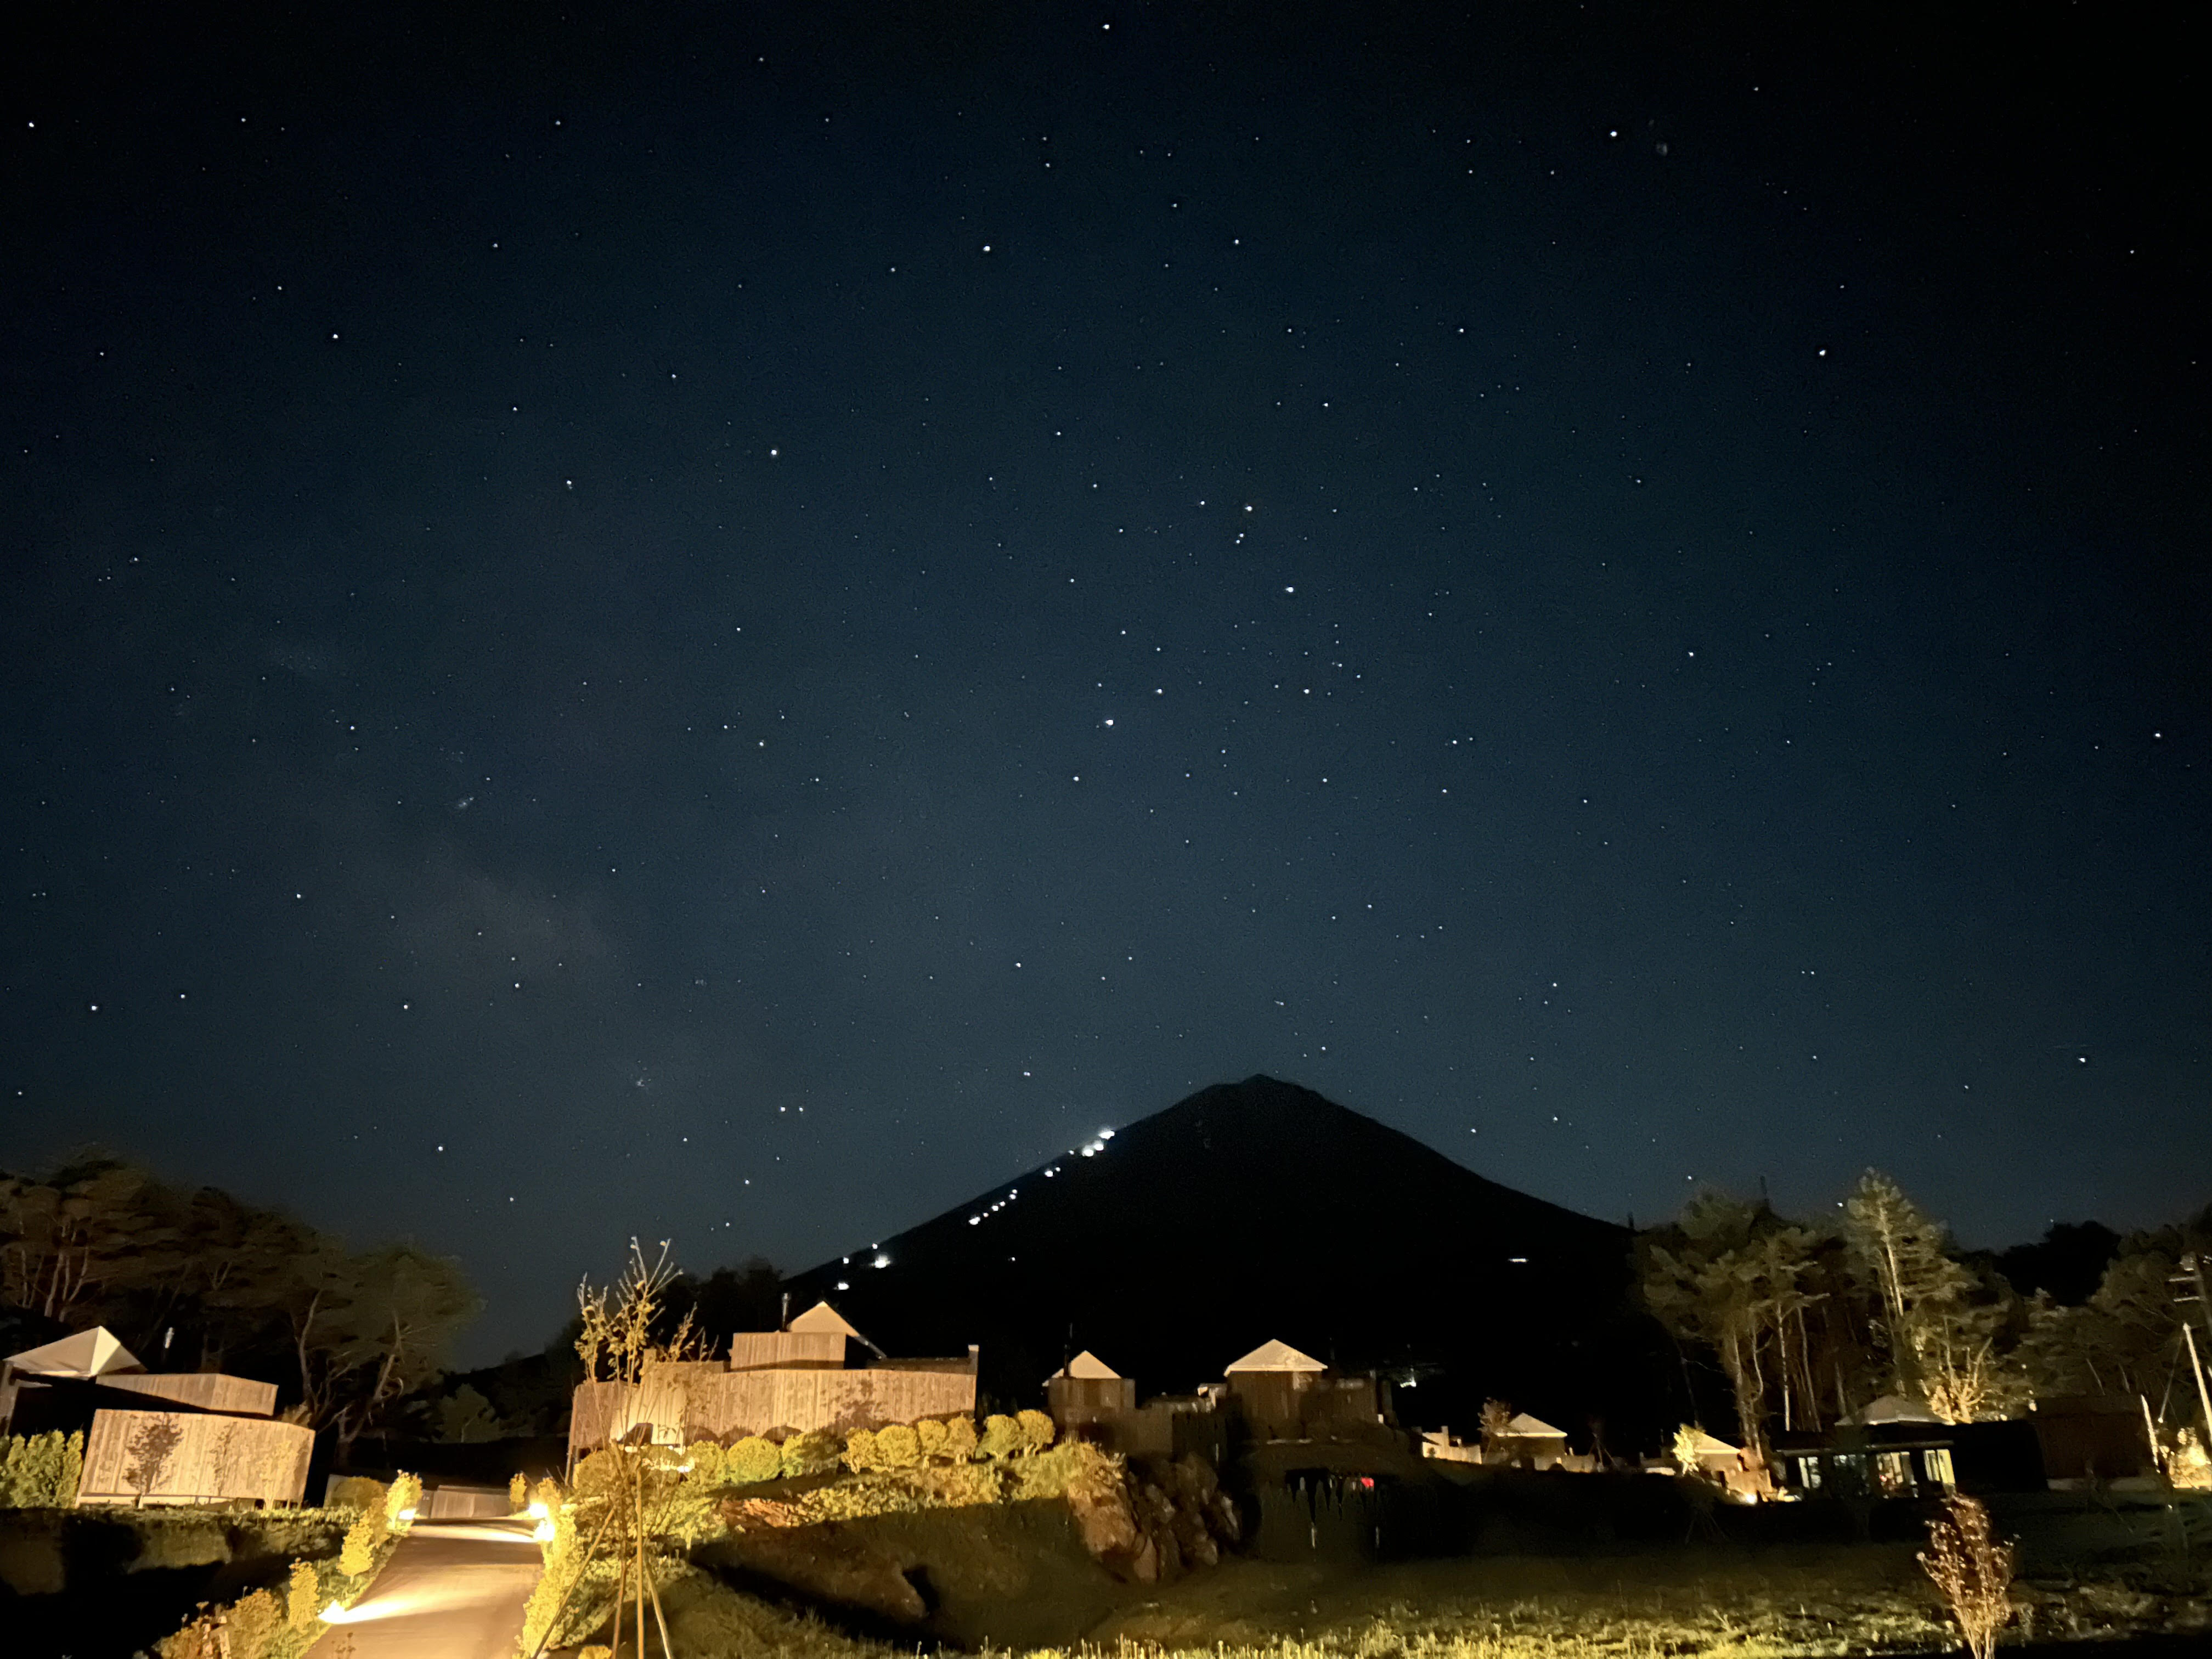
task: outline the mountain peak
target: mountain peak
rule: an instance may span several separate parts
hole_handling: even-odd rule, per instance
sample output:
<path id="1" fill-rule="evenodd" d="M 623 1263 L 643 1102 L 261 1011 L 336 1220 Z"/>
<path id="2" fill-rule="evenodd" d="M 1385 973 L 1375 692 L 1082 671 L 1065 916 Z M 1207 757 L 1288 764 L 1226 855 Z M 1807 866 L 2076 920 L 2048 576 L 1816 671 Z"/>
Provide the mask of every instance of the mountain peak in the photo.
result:
<path id="1" fill-rule="evenodd" d="M 1190 1389 L 1240 1355 L 1273 1339 L 1343 1367 L 1442 1363 L 1449 1353 L 1491 1352 L 1490 1381 L 1543 1367 L 1547 1331 L 1610 1313 L 1625 1286 L 1627 1231 L 1487 1180 L 1411 1137 L 1291 1082 L 1261 1075 L 1206 1088 L 882 1242 L 878 1249 L 814 1268 L 790 1280 L 794 1302 L 826 1296 L 896 1354 L 954 1353 L 982 1344 L 986 1391 L 1011 1404 L 1028 1404 L 1044 1377 L 1083 1348 L 1152 1392 Z M 1501 1318 L 1519 1334 L 1510 1356 L 1492 1352 Z"/>

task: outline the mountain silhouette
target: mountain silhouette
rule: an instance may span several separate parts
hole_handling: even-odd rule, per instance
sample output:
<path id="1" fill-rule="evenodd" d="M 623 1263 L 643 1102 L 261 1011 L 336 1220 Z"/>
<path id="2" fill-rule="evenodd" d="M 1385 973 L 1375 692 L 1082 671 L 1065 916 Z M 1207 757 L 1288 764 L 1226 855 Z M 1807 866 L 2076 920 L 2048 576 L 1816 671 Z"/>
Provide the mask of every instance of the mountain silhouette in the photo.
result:
<path id="1" fill-rule="evenodd" d="M 1571 1425 L 1593 1413 L 1637 1412 L 1655 1357 L 1649 1323 L 1626 1308 L 1630 1232 L 1486 1179 L 1407 1135 L 1292 1084 L 1261 1076 L 1209 1088 L 870 1248 L 787 1279 L 793 1310 L 826 1298 L 891 1355 L 949 1354 L 981 1345 L 983 1394 L 1004 1408 L 1036 1403 L 1044 1378 L 1073 1352 L 1088 1347 L 1149 1394 L 1188 1391 L 1264 1340 L 1277 1337 L 1335 1366 L 1417 1378 L 1396 1390 L 1400 1413 L 1414 1422 L 1473 1425 L 1481 1399 L 1495 1394 Z"/>

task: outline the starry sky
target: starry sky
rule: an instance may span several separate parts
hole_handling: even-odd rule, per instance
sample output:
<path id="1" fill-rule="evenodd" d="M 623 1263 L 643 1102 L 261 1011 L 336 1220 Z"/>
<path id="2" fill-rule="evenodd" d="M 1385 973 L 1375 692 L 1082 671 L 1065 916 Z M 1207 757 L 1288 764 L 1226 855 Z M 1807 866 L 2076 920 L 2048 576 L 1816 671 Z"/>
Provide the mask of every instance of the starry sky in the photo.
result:
<path id="1" fill-rule="evenodd" d="M 1708 1180 L 1816 1211 L 1877 1163 L 1978 1245 L 2030 1238 L 2053 1218 L 2151 1224 L 2212 1199 L 2208 850 L 2203 153 L 2178 16 L 2157 7 L 2011 8 L 1893 32 L 1863 12 L 1742 6 L 1130 3 L 389 5 L 153 16 L 127 7 L 50 9 L 7 67 L 0 125 L 0 1167 L 32 1170 L 93 1142 L 367 1241 L 400 1231 L 461 1258 L 491 1303 L 464 1357 L 537 1346 L 635 1231 L 701 1269 L 759 1252 L 793 1270 L 894 1231 L 1204 1085 L 1262 1072 L 1302 1082 L 1528 1192 L 1607 1218 L 1656 1218 Z"/>

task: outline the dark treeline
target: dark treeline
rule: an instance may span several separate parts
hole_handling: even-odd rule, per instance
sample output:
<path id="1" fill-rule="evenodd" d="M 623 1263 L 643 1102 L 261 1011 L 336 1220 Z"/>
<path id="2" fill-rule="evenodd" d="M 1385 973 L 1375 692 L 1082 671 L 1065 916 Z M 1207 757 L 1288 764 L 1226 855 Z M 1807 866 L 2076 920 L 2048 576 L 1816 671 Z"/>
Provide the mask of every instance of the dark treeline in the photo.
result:
<path id="1" fill-rule="evenodd" d="M 367 1433 L 465 1441 L 557 1432 L 580 1371 L 573 1322 L 538 1353 L 458 1376 L 447 1370 L 453 1341 L 482 1305 L 458 1263 L 399 1241 L 359 1250 L 281 1211 L 255 1206 L 216 1188 L 181 1188 L 115 1158 L 93 1154 L 35 1178 L 0 1174 L 0 1353 L 17 1352 L 71 1331 L 103 1325 L 154 1369 L 223 1370 L 278 1384 L 288 1417 L 332 1433 L 343 1445 Z M 780 1279 L 772 1266 L 757 1260 L 701 1278 L 680 1277 L 667 1288 L 663 1313 L 672 1325 L 689 1312 L 696 1328 L 719 1338 L 738 1329 L 773 1328 L 779 1314 Z"/>

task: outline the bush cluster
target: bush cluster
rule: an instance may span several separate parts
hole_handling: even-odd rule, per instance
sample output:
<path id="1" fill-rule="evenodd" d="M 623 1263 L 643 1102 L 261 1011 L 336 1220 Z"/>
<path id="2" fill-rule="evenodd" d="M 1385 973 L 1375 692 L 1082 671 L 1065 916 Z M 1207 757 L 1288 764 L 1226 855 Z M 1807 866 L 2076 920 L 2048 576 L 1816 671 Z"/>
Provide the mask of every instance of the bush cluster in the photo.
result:
<path id="1" fill-rule="evenodd" d="M 155 1645 L 161 1659 L 301 1659 L 325 1631 L 320 1612 L 333 1602 L 349 1606 L 364 1589 L 381 1559 L 373 1557 L 362 1571 L 348 1571 L 343 1553 L 337 1561 L 295 1559 L 283 1585 L 255 1590 L 223 1607 L 206 1607 L 181 1629 Z M 356 1529 L 384 1516 L 381 1505 L 364 1509 L 354 1522 Z"/>
<path id="2" fill-rule="evenodd" d="M 405 1471 L 397 1474 L 386 1494 L 385 1504 L 387 1530 L 402 1531 L 416 1518 L 422 1501 L 423 1489 L 420 1478 Z"/>
<path id="3" fill-rule="evenodd" d="M 74 1503 L 82 1473 L 83 1435 L 52 1432 L 27 1437 L 12 1436 L 6 1438 L 4 1455 L 0 1455 L 0 1508 L 65 1507 Z"/>
<path id="4" fill-rule="evenodd" d="M 387 1493 L 380 1483 L 368 1481 L 362 1484 L 376 1489 L 374 1495 L 362 1494 L 368 1498 L 345 1536 L 339 1559 L 341 1571 L 352 1577 L 369 1573 L 390 1532 Z"/>
<path id="5" fill-rule="evenodd" d="M 330 1507 L 362 1510 L 384 1505 L 387 1494 L 384 1484 L 370 1478 L 360 1476 L 340 1477 L 331 1485 L 328 1503 Z"/>
<path id="6" fill-rule="evenodd" d="M 989 1416 L 980 1435 L 974 1419 L 965 1416 L 845 1431 L 817 1431 L 788 1436 L 781 1445 L 765 1435 L 747 1435 L 727 1445 L 705 1439 L 683 1449 L 681 1468 L 688 1485 L 704 1491 L 825 1474 L 842 1468 L 854 1474 L 918 1471 L 948 1465 L 957 1468 L 978 1461 L 997 1463 L 1042 1452 L 1053 1444 L 1057 1430 L 1049 1416 L 1030 1409 L 1013 1415 Z"/>

